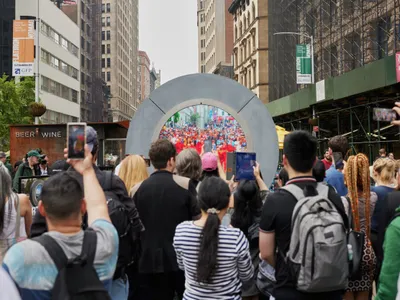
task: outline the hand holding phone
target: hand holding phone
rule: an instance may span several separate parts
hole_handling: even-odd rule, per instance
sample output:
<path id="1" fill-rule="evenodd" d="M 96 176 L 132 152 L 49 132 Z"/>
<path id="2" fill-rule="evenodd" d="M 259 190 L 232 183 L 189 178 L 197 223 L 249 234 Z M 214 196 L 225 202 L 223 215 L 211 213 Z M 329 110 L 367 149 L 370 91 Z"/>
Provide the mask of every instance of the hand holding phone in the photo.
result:
<path id="1" fill-rule="evenodd" d="M 68 159 L 76 159 L 83 160 L 85 157 L 86 132 L 86 123 L 67 123 L 67 147 L 68 151 L 67 156 Z"/>

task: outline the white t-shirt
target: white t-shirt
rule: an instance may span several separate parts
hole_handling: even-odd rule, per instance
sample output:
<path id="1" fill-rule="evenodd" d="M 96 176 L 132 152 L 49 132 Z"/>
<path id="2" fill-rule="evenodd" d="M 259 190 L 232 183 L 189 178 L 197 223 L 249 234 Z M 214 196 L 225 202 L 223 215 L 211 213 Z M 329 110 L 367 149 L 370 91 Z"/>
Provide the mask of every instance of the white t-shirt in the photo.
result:
<path id="1" fill-rule="evenodd" d="M 21 300 L 21 298 L 17 289 L 14 283 L 8 274 L 3 270 L 5 269 L 0 268 L 0 299 L 17 300 Z"/>

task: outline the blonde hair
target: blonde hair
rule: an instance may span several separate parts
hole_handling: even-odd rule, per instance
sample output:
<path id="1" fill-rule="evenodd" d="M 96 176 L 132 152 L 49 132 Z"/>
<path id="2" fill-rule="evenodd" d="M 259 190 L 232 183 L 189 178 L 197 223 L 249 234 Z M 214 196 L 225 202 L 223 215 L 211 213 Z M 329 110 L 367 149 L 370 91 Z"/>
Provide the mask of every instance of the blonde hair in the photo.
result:
<path id="1" fill-rule="evenodd" d="M 378 180 L 376 181 L 380 181 L 385 184 L 392 184 L 395 177 L 396 163 L 397 162 L 390 159 L 384 158 L 380 158 L 375 161 L 373 165 L 373 169 L 378 175 L 376 179 Z"/>
<path id="2" fill-rule="evenodd" d="M 365 201 L 366 234 L 369 239 L 370 235 L 371 220 L 370 203 L 370 184 L 369 161 L 367 157 L 363 154 L 358 154 L 355 156 L 350 156 L 347 162 L 344 175 L 346 184 L 348 188 L 348 196 L 350 200 L 355 229 L 356 231 L 360 231 L 359 206 L 359 198 L 363 197 Z"/>
<path id="3" fill-rule="evenodd" d="M 145 160 L 141 156 L 137 155 L 130 155 L 122 161 L 121 168 L 119 172 L 119 176 L 124 183 L 128 192 L 137 184 L 143 181 L 149 177 Z"/>

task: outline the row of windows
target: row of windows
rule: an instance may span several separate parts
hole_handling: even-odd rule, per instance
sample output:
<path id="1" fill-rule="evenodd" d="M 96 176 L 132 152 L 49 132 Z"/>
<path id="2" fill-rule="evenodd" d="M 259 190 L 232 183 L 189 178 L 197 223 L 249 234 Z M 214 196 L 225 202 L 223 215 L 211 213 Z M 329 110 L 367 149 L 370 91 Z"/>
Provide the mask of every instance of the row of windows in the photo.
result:
<path id="1" fill-rule="evenodd" d="M 256 36 L 254 33 L 254 35 L 243 40 L 240 47 L 240 57 L 236 51 L 235 55 L 235 63 L 236 67 L 239 66 L 248 59 L 257 48 L 256 43 Z"/>
<path id="2" fill-rule="evenodd" d="M 108 59 L 103 58 L 102 61 L 102 68 L 111 68 L 111 58 L 106 58 Z M 107 61 L 107 65 L 106 63 Z"/>
<path id="3" fill-rule="evenodd" d="M 41 50 L 41 61 L 64 73 L 69 76 L 75 79 L 78 79 L 78 70 L 75 68 L 67 64 L 61 60 L 57 58 L 48 52 L 42 49 Z"/>
<path id="4" fill-rule="evenodd" d="M 91 44 L 89 40 L 85 42 L 85 40 L 83 36 L 81 36 L 81 50 L 85 50 L 85 48 L 87 52 L 90 53 L 91 51 Z"/>
<path id="5" fill-rule="evenodd" d="M 102 77 L 106 82 L 110 82 L 111 80 L 111 73 L 110 71 L 106 72 L 108 73 L 102 72 Z"/>
<path id="6" fill-rule="evenodd" d="M 68 115 L 53 111 L 49 110 L 47 110 L 45 114 L 41 117 L 41 121 L 46 124 L 62 124 L 72 122 L 78 122 L 78 119 L 79 118 Z"/>
<path id="7" fill-rule="evenodd" d="M 109 3 L 104 4 L 103 2 L 102 7 L 102 13 L 108 12 L 107 13 L 111 12 L 111 4 Z"/>
<path id="8" fill-rule="evenodd" d="M 257 74 L 256 70 L 256 66 L 252 67 L 253 66 L 249 66 L 246 71 L 246 73 L 240 74 L 239 75 L 239 83 L 250 89 L 254 87 L 255 84 L 256 86 L 257 81 L 257 77 L 256 79 Z"/>
<path id="9" fill-rule="evenodd" d="M 111 40 L 111 34 L 110 30 L 106 30 L 108 31 L 102 31 L 102 38 L 103 42 L 105 40 Z"/>
<path id="10" fill-rule="evenodd" d="M 41 76 L 41 80 L 42 82 L 41 86 L 41 90 L 52 94 L 73 102 L 78 103 L 78 91 L 75 90 L 61 84 L 55 81 L 44 76 Z"/>
<path id="11" fill-rule="evenodd" d="M 256 9 L 254 3 L 252 5 L 252 16 L 251 18 L 250 11 L 247 12 L 247 17 L 245 12 L 243 15 L 244 15 L 243 20 L 240 20 L 239 25 L 239 32 L 237 26 L 235 26 L 234 35 L 236 40 L 249 28 L 251 24 L 256 18 Z M 235 21 L 238 17 L 238 13 L 237 11 L 235 18 Z"/>
<path id="12" fill-rule="evenodd" d="M 79 51 L 77 46 L 70 42 L 61 35 L 55 31 L 52 27 L 43 22 L 41 22 L 41 33 L 45 35 L 51 39 L 57 44 L 58 44 L 66 50 L 73 54 L 74 56 L 78 57 L 78 53 Z"/>
<path id="13" fill-rule="evenodd" d="M 111 44 L 103 44 L 102 47 L 102 54 L 107 54 L 105 53 L 110 54 L 111 54 Z"/>
<path id="14" fill-rule="evenodd" d="M 111 26 L 111 18 L 109 17 L 102 17 L 102 26 Z"/>

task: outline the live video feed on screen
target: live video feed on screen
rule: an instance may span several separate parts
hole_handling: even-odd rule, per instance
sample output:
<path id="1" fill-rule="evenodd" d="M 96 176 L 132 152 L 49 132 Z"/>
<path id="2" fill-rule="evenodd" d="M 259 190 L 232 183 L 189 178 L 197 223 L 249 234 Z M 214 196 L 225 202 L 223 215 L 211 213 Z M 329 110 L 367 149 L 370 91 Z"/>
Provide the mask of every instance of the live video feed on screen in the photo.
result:
<path id="1" fill-rule="evenodd" d="M 217 153 L 224 168 L 226 169 L 226 164 L 227 152 L 247 152 L 247 140 L 244 132 L 237 120 L 224 110 L 217 107 L 206 105 L 197 105 L 185 108 L 171 116 L 164 125 L 159 135 L 159 139 L 168 139 L 174 144 L 177 150 L 178 154 L 185 149 L 191 148 L 196 150 L 200 154 L 203 152 L 213 152 Z"/>

